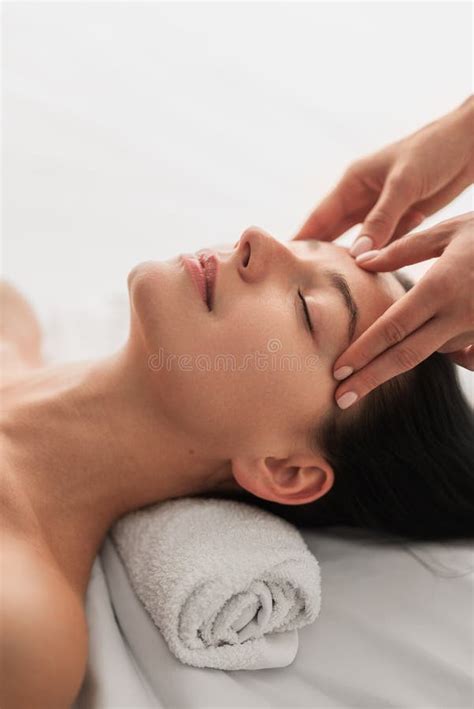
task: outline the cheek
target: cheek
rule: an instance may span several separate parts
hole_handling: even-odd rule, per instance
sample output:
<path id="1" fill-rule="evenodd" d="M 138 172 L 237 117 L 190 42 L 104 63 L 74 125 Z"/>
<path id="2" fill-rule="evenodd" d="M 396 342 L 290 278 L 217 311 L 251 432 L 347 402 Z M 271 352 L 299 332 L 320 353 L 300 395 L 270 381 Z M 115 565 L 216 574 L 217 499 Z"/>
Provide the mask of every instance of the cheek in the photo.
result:
<path id="1" fill-rule="evenodd" d="M 275 429 L 281 418 L 281 402 L 288 398 L 288 390 L 293 384 L 290 374 L 282 377 L 276 365 L 271 368 L 272 360 L 276 360 L 279 354 L 271 351 L 274 329 L 264 334 L 256 320 L 240 312 L 238 317 L 215 319 L 208 317 L 206 324 L 199 329 L 186 328 L 184 333 L 176 332 L 172 326 L 164 322 L 160 325 L 161 341 L 162 346 L 155 350 L 155 383 L 159 388 L 168 416 L 188 432 L 198 436 L 218 436 L 223 444 L 229 445 L 245 440 L 250 447 L 261 435 L 263 421 L 269 429 Z"/>
<path id="2" fill-rule="evenodd" d="M 277 436 L 295 428 L 308 411 L 313 411 L 318 397 L 324 390 L 324 376 L 328 382 L 329 374 L 319 365 L 311 371 L 305 370 L 307 350 L 299 346 L 298 322 L 292 305 L 284 302 L 280 293 L 275 299 L 242 298 L 220 317 L 210 315 L 193 302 L 183 298 L 172 268 L 166 263 L 147 262 L 136 267 L 129 277 L 130 294 L 135 317 L 140 326 L 150 382 L 170 419 L 192 435 L 218 438 L 226 446 L 245 441 L 249 447 L 259 445 L 264 435 Z"/>

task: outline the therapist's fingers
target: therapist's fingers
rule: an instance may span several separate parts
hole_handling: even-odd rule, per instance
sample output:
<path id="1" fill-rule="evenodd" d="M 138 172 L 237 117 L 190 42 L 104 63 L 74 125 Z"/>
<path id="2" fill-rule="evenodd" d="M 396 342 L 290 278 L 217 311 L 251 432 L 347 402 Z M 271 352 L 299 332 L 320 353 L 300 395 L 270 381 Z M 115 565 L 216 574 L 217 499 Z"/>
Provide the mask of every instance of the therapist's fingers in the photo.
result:
<path id="1" fill-rule="evenodd" d="M 393 241 L 398 239 L 417 227 L 423 222 L 426 217 L 426 214 L 417 209 L 410 208 L 401 219 L 398 224 L 392 237 Z"/>
<path id="2" fill-rule="evenodd" d="M 379 249 L 421 223 L 425 217 L 431 215 L 452 201 L 466 186 L 470 181 L 468 165 L 447 184 L 428 198 L 418 201 L 413 200 L 412 188 L 406 176 L 401 175 L 389 176 L 379 199 L 365 220 L 358 238 L 351 248 L 350 253 L 355 256 L 370 250 Z M 404 218 L 414 216 L 414 224 L 405 230 Z M 364 236 L 368 237 L 372 243 L 365 239 L 356 247 L 356 243 Z M 400 219 L 402 212 L 410 205 L 405 216 Z"/>
<path id="3" fill-rule="evenodd" d="M 365 367 L 348 378 L 335 392 L 336 401 L 340 408 L 344 409 L 361 399 L 371 391 L 392 378 L 412 369 L 432 354 L 442 344 L 445 337 L 445 325 L 440 318 L 433 318 L 398 344 L 385 351 L 379 356 L 374 359 Z"/>
<path id="4" fill-rule="evenodd" d="M 296 233 L 294 240 L 316 239 L 323 241 L 328 241 L 343 233 L 350 226 L 344 227 L 348 221 L 343 202 L 343 193 L 345 188 L 344 181 L 342 180 L 320 203 L 312 212 Z"/>
<path id="5" fill-rule="evenodd" d="M 424 278 L 417 282 L 412 288 L 396 301 L 351 344 L 340 356 L 334 364 L 334 375 L 336 379 L 343 379 L 353 372 L 359 371 L 387 349 L 402 342 L 415 331 L 434 317 L 442 302 L 443 294 L 427 273 Z M 450 338 L 445 336 L 444 340 L 438 343 L 439 348 Z"/>
<path id="6" fill-rule="evenodd" d="M 348 168 L 334 188 L 327 194 L 309 216 L 294 236 L 294 240 L 316 239 L 322 241 L 332 241 L 355 225 L 361 223 L 366 219 L 386 188 L 379 188 L 374 185 L 376 169 L 371 162 L 359 161 Z M 420 224 L 425 215 L 419 210 L 410 209 L 409 204 L 400 210 L 397 236 L 405 233 Z"/>
<path id="7" fill-rule="evenodd" d="M 332 241 L 353 226 L 363 221 L 365 217 L 377 199 L 377 193 L 366 185 L 360 174 L 361 168 L 353 165 L 346 169 L 338 183 L 322 200 L 309 216 L 293 238 L 297 240 L 313 238 L 322 241 Z"/>
<path id="8" fill-rule="evenodd" d="M 443 188 L 430 197 L 415 203 L 414 208 L 425 214 L 426 216 L 430 216 L 448 204 L 464 190 L 469 181 L 467 174 L 467 170 L 465 169 Z"/>
<path id="9" fill-rule="evenodd" d="M 443 346 L 439 347 L 437 351 L 444 354 L 455 353 L 461 350 L 470 345 L 474 342 L 474 322 L 472 322 L 473 330 L 468 330 L 457 335 L 448 340 Z"/>
<path id="10" fill-rule="evenodd" d="M 367 212 L 367 208 L 360 208 L 329 226 L 324 227 L 324 222 L 319 216 L 319 214 L 315 214 L 313 219 L 313 213 L 297 234 L 291 240 L 303 240 L 316 239 L 322 241 L 332 241 L 343 234 L 356 224 L 361 223 Z M 419 226 L 427 216 L 418 209 L 409 209 L 402 217 L 394 233 L 393 239 L 396 239 Z M 319 212 L 319 206 L 316 211 Z"/>
<path id="11" fill-rule="evenodd" d="M 372 249 L 379 249 L 386 245 L 392 237 L 400 220 L 407 210 L 412 207 L 414 199 L 411 193 L 410 184 L 407 180 L 397 176 L 389 175 L 378 200 L 365 219 L 358 237 L 349 251 L 354 256 Z"/>
<path id="12" fill-rule="evenodd" d="M 417 227 L 429 216 L 433 214 L 449 203 L 464 189 L 466 182 L 466 176 L 464 171 L 444 188 L 431 197 L 416 203 L 407 211 L 398 224 L 392 237 L 393 242 Z"/>
<path id="13" fill-rule="evenodd" d="M 474 345 L 470 345 L 456 352 L 448 353 L 447 355 L 452 361 L 461 366 L 471 371 L 474 371 Z"/>
<path id="14" fill-rule="evenodd" d="M 441 255 L 449 242 L 453 228 L 451 219 L 434 227 L 401 237 L 380 250 L 371 250 L 358 255 L 355 259 L 356 263 L 365 269 L 379 272 L 392 271 L 405 266 L 421 262 Z"/>

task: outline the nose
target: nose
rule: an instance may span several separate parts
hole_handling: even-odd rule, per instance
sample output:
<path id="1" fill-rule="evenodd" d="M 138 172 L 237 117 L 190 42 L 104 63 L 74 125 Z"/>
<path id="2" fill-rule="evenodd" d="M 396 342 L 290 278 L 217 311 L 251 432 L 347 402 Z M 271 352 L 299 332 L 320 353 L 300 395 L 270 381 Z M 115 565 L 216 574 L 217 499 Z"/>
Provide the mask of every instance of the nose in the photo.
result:
<path id="1" fill-rule="evenodd" d="M 236 245 L 237 249 L 236 255 L 237 261 L 237 267 L 242 279 L 248 282 L 255 282 L 261 280 L 270 271 L 274 271 L 278 264 L 284 264 L 288 265 L 288 261 L 292 259 L 293 255 L 289 248 L 259 227 L 251 226 L 244 231 Z"/>

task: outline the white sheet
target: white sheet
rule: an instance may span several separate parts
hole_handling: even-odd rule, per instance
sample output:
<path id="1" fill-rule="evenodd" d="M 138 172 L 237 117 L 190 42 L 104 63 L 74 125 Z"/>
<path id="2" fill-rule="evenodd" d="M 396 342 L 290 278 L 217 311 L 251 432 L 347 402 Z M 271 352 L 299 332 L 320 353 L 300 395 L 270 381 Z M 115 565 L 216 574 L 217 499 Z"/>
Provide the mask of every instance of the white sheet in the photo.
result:
<path id="1" fill-rule="evenodd" d="M 304 532 L 305 541 L 320 562 L 323 582 L 323 601 L 321 615 L 315 623 L 299 631 L 300 648 L 293 665 L 282 669 L 230 672 L 193 668 L 182 664 L 170 652 L 162 636 L 132 590 L 123 565 L 108 536 L 95 564 L 87 596 L 87 613 L 91 631 L 91 653 L 86 679 L 74 709 L 159 708 L 187 709 L 236 707 L 240 709 L 306 707 L 314 709 L 353 707 L 399 707 L 440 709 L 472 707 L 473 694 L 472 673 L 474 650 L 471 615 L 474 589 L 474 557 L 472 544 L 455 543 L 402 545 L 345 527 Z"/>

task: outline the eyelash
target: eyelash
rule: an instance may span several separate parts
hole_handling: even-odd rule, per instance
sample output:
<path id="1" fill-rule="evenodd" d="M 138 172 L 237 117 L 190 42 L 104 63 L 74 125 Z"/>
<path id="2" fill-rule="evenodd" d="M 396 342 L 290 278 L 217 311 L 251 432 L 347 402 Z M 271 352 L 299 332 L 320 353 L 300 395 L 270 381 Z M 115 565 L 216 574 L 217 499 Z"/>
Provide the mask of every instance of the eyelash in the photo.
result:
<path id="1" fill-rule="evenodd" d="M 303 296 L 300 290 L 298 288 L 298 294 L 302 304 L 302 308 L 303 314 L 305 318 L 310 332 L 313 333 L 314 331 L 309 314 L 305 298 Z"/>

